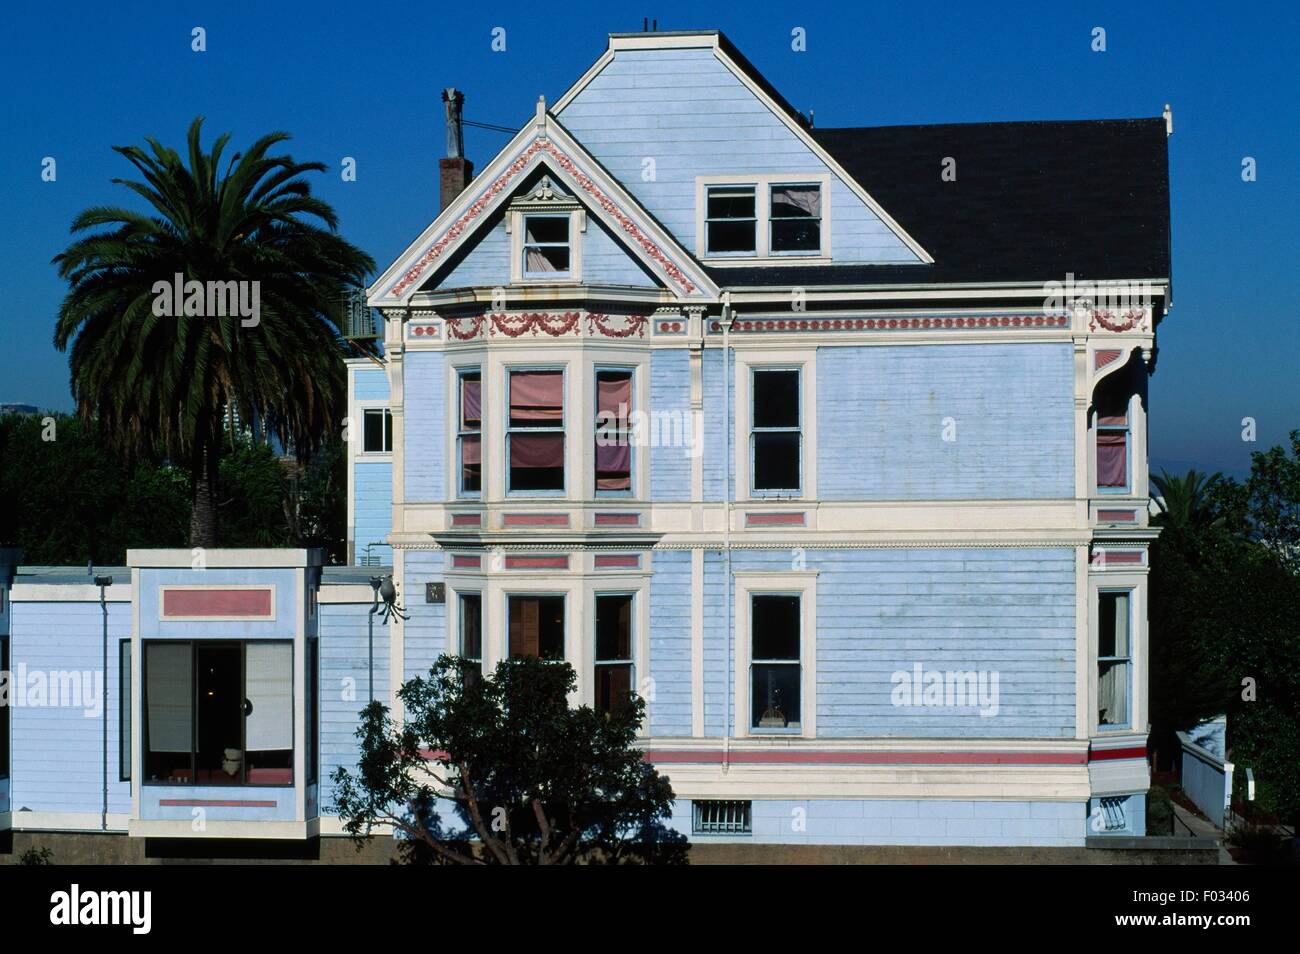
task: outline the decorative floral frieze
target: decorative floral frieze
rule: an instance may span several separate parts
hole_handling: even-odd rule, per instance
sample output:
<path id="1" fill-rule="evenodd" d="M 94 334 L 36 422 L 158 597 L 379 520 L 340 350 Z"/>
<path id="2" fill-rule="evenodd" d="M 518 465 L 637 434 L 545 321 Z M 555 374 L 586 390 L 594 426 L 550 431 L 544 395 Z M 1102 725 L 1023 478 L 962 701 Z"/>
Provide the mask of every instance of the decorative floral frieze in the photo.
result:
<path id="1" fill-rule="evenodd" d="M 1107 331 L 1120 333 L 1132 331 L 1147 331 L 1147 310 L 1139 308 L 1129 310 L 1117 318 L 1110 310 L 1095 310 L 1090 313 L 1089 329 L 1094 332 L 1103 329 Z"/>
<path id="2" fill-rule="evenodd" d="M 737 319 L 731 330 L 736 333 L 798 332 L 804 331 L 835 332 L 866 331 L 903 331 L 965 329 L 1067 328 L 1071 320 L 1066 315 L 1016 315 L 1012 316 L 949 316 L 873 318 Z M 712 320 L 709 325 L 710 332 L 717 333 L 722 331 L 720 321 Z"/>
<path id="3" fill-rule="evenodd" d="M 606 314 L 574 312 L 550 313 L 492 314 L 446 319 L 448 336 L 458 342 L 502 335 L 509 338 L 517 338 L 526 334 L 536 336 L 540 333 L 549 337 L 580 336 L 584 333 L 580 319 L 587 317 L 587 335 L 616 338 L 643 337 L 648 320 L 644 315 L 610 316 Z"/>

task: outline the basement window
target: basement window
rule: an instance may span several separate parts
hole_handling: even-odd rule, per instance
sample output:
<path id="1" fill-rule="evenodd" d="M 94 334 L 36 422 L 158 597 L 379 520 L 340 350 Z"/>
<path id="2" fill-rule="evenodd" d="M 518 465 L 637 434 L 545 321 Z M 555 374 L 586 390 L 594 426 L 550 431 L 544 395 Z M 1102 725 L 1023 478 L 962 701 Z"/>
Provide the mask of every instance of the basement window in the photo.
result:
<path id="1" fill-rule="evenodd" d="M 692 823 L 692 834 L 752 834 L 752 802 L 747 800 L 693 800 L 692 805 L 693 814 Z"/>
<path id="2" fill-rule="evenodd" d="M 542 278 L 567 277 L 571 272 L 570 215 L 561 216 L 543 215 L 525 215 L 524 220 L 523 273 L 526 278 Z"/>

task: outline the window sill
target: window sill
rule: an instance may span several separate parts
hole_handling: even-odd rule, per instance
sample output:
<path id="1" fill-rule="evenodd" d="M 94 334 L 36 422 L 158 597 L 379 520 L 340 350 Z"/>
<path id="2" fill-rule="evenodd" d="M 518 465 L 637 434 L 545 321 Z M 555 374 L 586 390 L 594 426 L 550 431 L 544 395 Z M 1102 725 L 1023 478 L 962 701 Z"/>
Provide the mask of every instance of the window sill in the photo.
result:
<path id="1" fill-rule="evenodd" d="M 703 257 L 700 262 L 706 265 L 723 267 L 734 266 L 745 266 L 796 265 L 800 264 L 817 265 L 831 264 L 834 259 L 828 254 L 776 253 L 765 256 L 749 255 L 715 255 Z"/>

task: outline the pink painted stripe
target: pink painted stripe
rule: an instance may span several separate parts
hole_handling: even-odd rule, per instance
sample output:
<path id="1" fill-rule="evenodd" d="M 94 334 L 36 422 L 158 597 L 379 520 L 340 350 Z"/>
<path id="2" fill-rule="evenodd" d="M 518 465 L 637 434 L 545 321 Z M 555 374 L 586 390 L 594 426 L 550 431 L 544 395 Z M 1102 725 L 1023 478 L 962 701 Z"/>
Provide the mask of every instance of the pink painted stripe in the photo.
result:
<path id="1" fill-rule="evenodd" d="M 568 527 L 570 517 L 566 514 L 505 514 L 503 520 L 503 525 L 507 527 L 518 526 L 529 526 Z"/>
<path id="2" fill-rule="evenodd" d="M 481 557 L 465 555 L 453 554 L 452 561 L 453 568 L 474 568 L 476 569 L 481 567 Z"/>
<path id="3" fill-rule="evenodd" d="M 766 513 L 748 512 L 746 516 L 746 526 L 804 526 L 806 519 L 805 513 L 801 512 L 775 513 Z"/>
<path id="4" fill-rule="evenodd" d="M 567 569 L 569 565 L 569 559 L 568 555 L 548 556 L 524 556 L 506 556 L 505 563 L 505 569 Z"/>
<path id="5" fill-rule="evenodd" d="M 230 807 L 253 808 L 273 808 L 277 806 L 277 802 L 273 800 L 237 800 L 215 799 L 161 799 L 158 805 L 166 807 Z"/>
<path id="6" fill-rule="evenodd" d="M 635 513 L 596 513 L 594 522 L 596 526 L 640 526 L 640 515 Z"/>
<path id="7" fill-rule="evenodd" d="M 597 554 L 595 558 L 595 568 L 608 568 L 623 567 L 638 568 L 640 564 L 640 557 L 634 554 L 624 555 L 611 555 Z"/>
<path id="8" fill-rule="evenodd" d="M 270 617 L 272 610 L 272 591 L 270 587 L 254 589 L 224 589 L 216 588 L 194 589 L 178 589 L 163 587 L 163 618 L 211 617 Z"/>
<path id="9" fill-rule="evenodd" d="M 1103 521 L 1118 522 L 1136 522 L 1136 511 L 1132 510 L 1108 509 L 1099 509 L 1097 512 L 1098 519 Z"/>
<path id="10" fill-rule="evenodd" d="M 453 514 L 451 518 L 451 526 L 455 527 L 460 526 L 468 526 L 479 527 L 482 523 L 482 518 L 480 514 Z"/>
<path id="11" fill-rule="evenodd" d="M 1103 551 L 1103 561 L 1107 563 L 1124 564 L 1141 564 L 1142 560 L 1142 553 L 1139 551 Z"/>
<path id="12" fill-rule="evenodd" d="M 728 761 L 740 764 L 845 764 L 878 765 L 913 764 L 992 764 L 1023 765 L 1070 765 L 1087 763 L 1086 753 L 1014 752 L 916 752 L 894 751 L 861 752 L 791 751 L 731 751 Z M 722 763 L 722 750 L 702 751 L 650 751 L 645 754 L 646 760 L 655 763 Z"/>
<path id="13" fill-rule="evenodd" d="M 1109 749 L 1092 749 L 1089 754 L 1089 761 L 1097 761 L 1145 758 L 1147 754 L 1146 746 Z"/>

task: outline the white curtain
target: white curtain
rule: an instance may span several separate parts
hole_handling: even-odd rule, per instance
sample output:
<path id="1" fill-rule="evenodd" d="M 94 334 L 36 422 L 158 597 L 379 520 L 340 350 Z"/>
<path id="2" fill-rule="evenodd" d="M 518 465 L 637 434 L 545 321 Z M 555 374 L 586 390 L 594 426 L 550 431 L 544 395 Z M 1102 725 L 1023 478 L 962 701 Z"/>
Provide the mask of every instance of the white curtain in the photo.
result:
<path id="1" fill-rule="evenodd" d="M 249 642 L 246 648 L 246 697 L 252 704 L 252 710 L 246 720 L 246 750 L 250 752 L 291 749 L 293 736 L 293 703 L 292 644 Z"/>
<path id="2" fill-rule="evenodd" d="M 188 753 L 192 750 L 192 652 L 190 643 L 164 643 L 154 642 L 147 645 L 146 666 L 146 708 L 148 719 L 148 742 L 150 750 L 155 752 Z"/>

